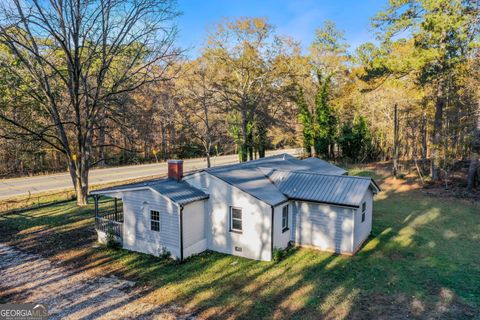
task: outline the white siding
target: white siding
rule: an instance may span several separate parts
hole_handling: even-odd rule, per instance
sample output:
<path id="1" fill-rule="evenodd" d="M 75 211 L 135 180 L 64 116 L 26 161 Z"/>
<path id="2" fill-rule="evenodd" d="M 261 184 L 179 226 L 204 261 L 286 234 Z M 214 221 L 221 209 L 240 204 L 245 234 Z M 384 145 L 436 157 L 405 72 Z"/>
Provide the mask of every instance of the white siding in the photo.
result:
<path id="1" fill-rule="evenodd" d="M 372 228 L 373 208 L 373 196 L 372 192 L 369 188 L 362 201 L 366 203 L 366 213 L 365 220 L 362 224 L 361 218 L 362 214 L 362 206 L 355 210 L 354 230 L 354 250 L 368 237 L 370 233 Z"/>
<path id="2" fill-rule="evenodd" d="M 274 223 L 274 248 L 286 248 L 291 240 L 292 240 L 291 235 L 293 219 L 292 215 L 293 207 L 289 201 L 285 203 L 280 205 L 275 206 Z M 282 224 L 282 212 L 284 206 L 289 206 L 288 229 L 290 230 L 283 231 Z"/>
<path id="3" fill-rule="evenodd" d="M 176 258 L 180 257 L 179 213 L 179 207 L 171 201 L 157 193 L 150 190 L 139 190 L 123 192 L 124 228 L 123 237 L 123 245 L 125 249 L 157 255 L 161 255 L 163 246 Z M 152 231 L 150 227 L 150 210 L 155 210 L 160 212 L 160 232 Z"/>
<path id="4" fill-rule="evenodd" d="M 325 251 L 334 251 L 338 253 L 351 253 L 353 250 L 353 213 L 354 209 L 323 204 L 295 201 L 295 243 L 302 245 L 313 246 Z"/>
<path id="5" fill-rule="evenodd" d="M 206 233 L 207 235 L 207 245 L 208 249 L 224 253 L 236 255 L 258 260 L 263 260 L 267 261 L 271 260 L 271 206 L 261 201 L 233 186 L 205 172 L 201 172 L 187 177 L 184 180 L 192 185 L 205 191 L 210 195 L 207 210 L 207 225 L 209 228 Z M 230 206 L 238 207 L 242 209 L 242 227 L 243 231 L 241 234 L 230 231 L 230 215 L 229 211 Z M 241 251 L 237 251 L 236 248 L 241 248 Z"/>
<path id="6" fill-rule="evenodd" d="M 183 209 L 183 237 L 184 259 L 193 254 L 197 254 L 207 249 L 206 226 L 205 222 L 206 218 L 206 212 L 207 200 L 201 200 L 185 205 Z"/>

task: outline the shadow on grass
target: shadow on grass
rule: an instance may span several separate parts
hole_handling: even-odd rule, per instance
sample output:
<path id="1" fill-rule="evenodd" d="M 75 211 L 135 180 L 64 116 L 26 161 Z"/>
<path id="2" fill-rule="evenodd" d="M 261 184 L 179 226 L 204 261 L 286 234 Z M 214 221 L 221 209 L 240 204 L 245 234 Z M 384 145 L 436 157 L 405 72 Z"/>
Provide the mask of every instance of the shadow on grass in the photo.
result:
<path id="1" fill-rule="evenodd" d="M 24 213 L 0 217 L 0 241 L 29 252 L 34 252 L 60 262 L 72 272 L 90 272 L 96 275 L 116 275 L 137 281 L 142 290 L 122 302 L 96 310 L 90 317 L 100 317 L 115 309 L 125 308 L 129 304 L 140 302 L 150 305 L 142 315 L 147 318 L 174 306 L 181 306 L 179 313 L 193 313 L 202 318 L 257 318 L 340 319 L 348 318 L 363 319 L 379 318 L 400 319 L 408 317 L 431 318 L 474 318 L 480 311 L 480 253 L 478 249 L 480 229 L 479 205 L 456 201 L 444 201 L 423 196 L 416 188 L 399 188 L 385 180 L 375 208 L 372 235 L 355 257 L 347 257 L 305 249 L 292 250 L 291 254 L 279 263 L 255 261 L 208 251 L 180 264 L 133 252 L 94 247 L 93 208 L 77 209 L 73 203 L 69 203 Z M 0 301 L 14 301 L 15 297 L 5 297 L 0 294 Z M 59 280 L 52 276 L 45 281 L 52 283 Z M 72 313 L 78 306 L 72 305 Z"/>

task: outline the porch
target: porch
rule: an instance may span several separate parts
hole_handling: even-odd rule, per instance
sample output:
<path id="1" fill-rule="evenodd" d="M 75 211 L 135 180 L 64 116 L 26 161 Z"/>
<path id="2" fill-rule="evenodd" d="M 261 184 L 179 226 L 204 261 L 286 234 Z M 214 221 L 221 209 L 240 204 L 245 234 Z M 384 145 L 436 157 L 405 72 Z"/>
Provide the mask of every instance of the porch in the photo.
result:
<path id="1" fill-rule="evenodd" d="M 123 211 L 123 205 L 119 199 L 115 198 L 108 198 L 102 201 L 100 201 L 100 195 L 94 195 L 95 209 L 95 228 L 99 234 L 99 239 L 102 238 L 99 233 L 103 233 L 103 237 L 110 233 L 112 234 L 120 240 L 122 240 L 123 236 L 123 224 L 124 220 Z M 100 210 L 100 203 L 102 207 Z"/>

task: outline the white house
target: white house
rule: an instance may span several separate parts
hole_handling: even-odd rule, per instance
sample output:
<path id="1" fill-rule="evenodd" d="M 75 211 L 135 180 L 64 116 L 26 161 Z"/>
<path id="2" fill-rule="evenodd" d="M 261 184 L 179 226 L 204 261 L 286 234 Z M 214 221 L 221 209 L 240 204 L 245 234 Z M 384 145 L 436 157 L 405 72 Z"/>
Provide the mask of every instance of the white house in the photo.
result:
<path id="1" fill-rule="evenodd" d="M 126 249 L 157 255 L 167 251 L 175 258 L 181 260 L 206 250 L 211 250 L 258 260 L 271 261 L 274 248 L 284 248 L 291 244 L 312 247 L 322 250 L 351 255 L 357 251 L 370 233 L 372 225 L 373 197 L 380 189 L 371 178 L 346 175 L 346 171 L 317 158 L 300 159 L 284 154 L 243 163 L 205 169 L 183 176 L 183 162 L 179 160 L 170 160 L 168 178 L 155 180 L 94 191 L 96 206 L 96 227 L 100 241 L 105 241 L 107 232 L 111 232 L 119 238 Z M 114 212 L 99 213 L 97 200 L 100 195 L 114 198 L 116 203 Z M 121 199 L 123 208 L 119 208 L 117 199 Z"/>

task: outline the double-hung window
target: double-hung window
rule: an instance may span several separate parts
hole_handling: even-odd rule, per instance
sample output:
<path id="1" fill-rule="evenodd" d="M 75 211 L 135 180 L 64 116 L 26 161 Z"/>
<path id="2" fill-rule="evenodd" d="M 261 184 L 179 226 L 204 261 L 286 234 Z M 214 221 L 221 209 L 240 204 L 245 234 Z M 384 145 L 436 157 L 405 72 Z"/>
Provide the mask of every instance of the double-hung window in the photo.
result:
<path id="1" fill-rule="evenodd" d="M 282 208 L 282 232 L 284 232 L 288 230 L 289 229 L 288 224 L 288 205 L 287 205 Z"/>
<path id="2" fill-rule="evenodd" d="M 236 232 L 242 232 L 242 209 L 234 207 L 230 207 L 230 230 Z"/>
<path id="3" fill-rule="evenodd" d="M 362 211 L 361 222 L 364 222 L 365 221 L 366 211 L 366 202 L 363 202 L 362 207 Z"/>
<path id="4" fill-rule="evenodd" d="M 152 231 L 156 231 L 158 232 L 160 228 L 160 224 L 159 217 L 160 219 L 159 211 L 153 210 L 150 211 L 151 225 L 151 229 Z"/>

